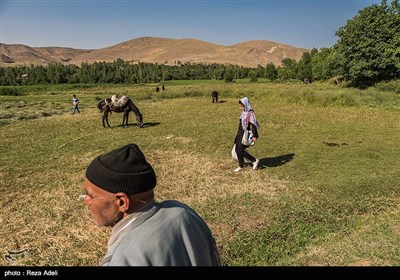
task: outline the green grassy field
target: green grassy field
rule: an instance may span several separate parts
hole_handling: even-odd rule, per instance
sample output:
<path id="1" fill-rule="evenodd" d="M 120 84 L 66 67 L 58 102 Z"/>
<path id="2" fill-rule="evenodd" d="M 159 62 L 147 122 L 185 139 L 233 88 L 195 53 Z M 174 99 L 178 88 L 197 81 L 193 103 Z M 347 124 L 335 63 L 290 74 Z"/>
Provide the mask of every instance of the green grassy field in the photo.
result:
<path id="1" fill-rule="evenodd" d="M 107 250 L 106 245 L 111 229 L 96 227 L 79 196 L 83 190 L 84 171 L 91 160 L 101 154 L 128 143 L 138 143 L 158 175 L 157 200 L 176 199 L 188 204 L 201 215 L 211 228 L 219 247 L 224 265 L 257 266 L 292 265 L 400 265 L 400 151 L 400 94 L 377 87 L 361 90 L 339 87 L 326 83 L 300 84 L 248 83 L 194 82 L 166 82 L 166 91 L 155 93 L 155 85 L 123 86 L 118 85 L 24 87 L 20 96 L 0 96 L 1 159 L 0 164 L 0 241 L 1 265 L 89 266 L 98 264 Z M 260 138 L 250 152 L 260 159 L 260 169 L 255 171 L 249 168 L 238 174 L 232 172 L 238 165 L 230 156 L 239 118 L 238 98 L 249 96 L 261 126 L 259 130 Z M 111 129 L 103 129 L 96 105 L 98 99 L 108 97 L 114 94 L 130 96 L 143 114 L 146 127 L 142 129 L 135 126 L 121 128 L 122 114 L 114 114 L 110 117 Z M 72 94 L 78 94 L 82 114 L 70 115 Z M 221 104 L 212 104 L 209 92 L 213 88 L 219 88 Z M 21 252 L 10 257 L 9 250 Z"/>

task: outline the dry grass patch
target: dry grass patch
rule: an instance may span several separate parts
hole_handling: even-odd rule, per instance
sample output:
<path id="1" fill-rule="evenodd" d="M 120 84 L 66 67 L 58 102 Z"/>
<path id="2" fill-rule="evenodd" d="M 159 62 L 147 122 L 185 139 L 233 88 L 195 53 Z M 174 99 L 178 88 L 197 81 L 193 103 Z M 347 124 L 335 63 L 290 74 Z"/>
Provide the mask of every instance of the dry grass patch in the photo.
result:
<path id="1" fill-rule="evenodd" d="M 94 265 L 99 262 L 96 252 L 100 250 L 105 253 L 104 245 L 107 239 L 103 232 L 108 231 L 94 226 L 92 220 L 87 211 L 83 209 L 83 202 L 79 200 L 75 193 L 63 188 L 54 187 L 45 191 L 41 189 L 37 190 L 33 189 L 29 192 L 22 192 L 17 194 L 3 195 L 5 203 L 1 206 L 5 213 L 13 213 L 12 219 L 2 218 L 2 226 L 1 235 L 8 237 L 0 242 L 0 247 L 15 250 L 23 248 L 28 248 L 27 254 L 22 258 L 17 259 L 16 265 Z M 6 260 L 2 259 L 0 265 L 11 265 Z M 25 202 L 16 204 L 12 201 Z"/>
<path id="2" fill-rule="evenodd" d="M 279 192 L 286 190 L 289 181 L 280 180 L 274 176 L 268 175 L 267 170 L 253 170 L 249 167 L 239 174 L 234 174 L 233 169 L 238 163 L 229 158 L 216 160 L 206 155 L 183 150 L 155 150 L 147 156 L 148 160 L 154 167 L 158 176 L 158 181 L 156 192 L 158 200 L 171 199 L 179 200 L 194 208 L 205 220 L 213 233 L 225 262 L 229 261 L 226 248 L 235 234 L 248 230 L 253 231 L 268 226 L 272 215 L 271 208 Z"/>
<path id="3" fill-rule="evenodd" d="M 191 152 L 185 152 L 181 150 L 172 150 L 164 151 L 158 150 L 148 155 L 148 159 L 154 166 L 158 175 L 158 184 L 157 188 L 158 196 L 163 199 L 175 199 L 184 201 L 188 204 L 204 203 L 210 199 L 223 199 L 233 196 L 238 196 L 248 193 L 261 195 L 272 198 L 276 195 L 277 190 L 285 188 L 289 182 L 270 177 L 259 170 L 255 171 L 249 168 L 239 174 L 234 174 L 233 169 L 238 163 L 228 158 L 219 160 L 215 160 L 204 155 Z"/>
<path id="4" fill-rule="evenodd" d="M 16 259 L 14 264 L 2 258 L 0 265 L 67 265 L 97 265 L 107 251 L 106 245 L 111 229 L 97 227 L 93 221 L 79 196 L 83 190 L 84 170 L 89 162 L 103 152 L 96 149 L 80 154 L 62 157 L 62 148 L 58 156 L 53 155 L 54 161 L 36 159 L 43 162 L 43 166 L 34 172 L 15 179 L 14 184 L 9 191 L 2 191 L 1 206 L 2 212 L 0 219 L 2 224 L 0 235 L 6 237 L 0 241 L 0 248 L 15 250 L 28 249 Z M 148 161 L 152 164 L 158 176 L 158 185 L 155 190 L 158 200 L 174 199 L 179 200 L 191 206 L 203 216 L 213 232 L 221 249 L 230 241 L 232 234 L 240 230 L 261 227 L 267 223 L 263 211 L 258 212 L 247 209 L 247 205 L 240 205 L 240 198 L 249 194 L 262 195 L 266 200 L 274 198 L 279 188 L 284 188 L 287 183 L 276 179 L 265 179 L 260 171 L 247 170 L 239 175 L 233 174 L 232 169 L 237 163 L 228 158 L 217 161 L 206 155 L 176 149 L 172 150 L 155 150 L 147 154 Z M 219 213 L 225 213 L 228 218 L 224 221 L 211 219 Z M 238 206 L 227 208 L 223 200 L 230 200 Z M 190 138 L 178 137 L 184 143 L 191 143 Z M 7 215 L 12 213 L 13 218 L 8 220 Z M 25 166 L 22 166 L 20 171 L 23 175 Z M 216 206 L 210 208 L 210 202 Z M 47 164 L 54 168 L 46 168 Z"/>
<path id="5" fill-rule="evenodd" d="M 2 192 L 1 209 L 1 224 L 0 235 L 6 237 L 0 240 L 0 248 L 17 251 L 27 247 L 26 253 L 19 255 L 13 263 L 4 258 L 0 260 L 0 265 L 62 265 L 97 265 L 106 251 L 106 244 L 110 229 L 100 228 L 95 225 L 79 196 L 83 191 L 83 181 L 84 175 L 80 172 L 66 172 L 55 168 L 29 174 L 18 179 L 18 183 L 12 186 L 12 190 Z M 67 158 L 61 160 L 69 160 L 80 166 L 85 165 L 89 158 L 94 158 L 95 151 L 85 155 Z M 6 217 L 12 213 L 12 220 Z"/>

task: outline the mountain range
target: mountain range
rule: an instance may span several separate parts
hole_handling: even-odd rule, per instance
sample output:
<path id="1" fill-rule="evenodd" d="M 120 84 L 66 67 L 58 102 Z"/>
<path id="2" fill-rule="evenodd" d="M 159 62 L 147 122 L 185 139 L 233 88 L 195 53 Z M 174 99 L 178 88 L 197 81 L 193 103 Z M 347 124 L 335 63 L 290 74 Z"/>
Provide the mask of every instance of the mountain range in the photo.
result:
<path id="1" fill-rule="evenodd" d="M 182 63 L 210 63 L 231 64 L 249 67 L 265 66 L 268 62 L 279 66 L 284 58 L 288 58 L 299 60 L 304 52 L 310 50 L 265 40 L 255 40 L 243 42 L 229 46 L 225 46 L 211 43 L 195 39 L 176 39 L 152 37 L 140 37 L 111 46 L 98 49 L 78 49 L 63 47 L 32 47 L 20 44 L 6 44 L 0 43 L 0 66 L 37 65 L 46 65 L 53 63 L 74 64 L 80 66 L 82 62 L 92 63 L 96 61 L 101 61 L 112 62 L 118 58 L 135 63 L 140 62 L 145 62 L 172 65 L 176 65 Z"/>

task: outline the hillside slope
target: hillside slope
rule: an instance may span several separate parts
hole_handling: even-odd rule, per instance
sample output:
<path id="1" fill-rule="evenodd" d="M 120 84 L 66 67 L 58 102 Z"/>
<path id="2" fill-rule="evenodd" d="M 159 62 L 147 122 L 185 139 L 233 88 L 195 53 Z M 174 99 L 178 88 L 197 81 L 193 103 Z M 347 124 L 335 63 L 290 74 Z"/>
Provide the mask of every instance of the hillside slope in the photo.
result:
<path id="1" fill-rule="evenodd" d="M 264 66 L 270 62 L 278 66 L 284 58 L 289 58 L 299 60 L 303 53 L 310 50 L 264 40 L 258 40 L 242 42 L 231 46 L 225 46 L 194 39 L 175 39 L 151 37 L 142 37 L 127 41 L 105 48 L 90 50 L 56 47 L 32 47 L 16 44 L 0 44 L 0 66 L 10 66 L 35 64 L 36 65 L 46 65 L 50 63 L 67 63 L 74 64 L 79 66 L 82 62 L 92 63 L 96 61 L 104 61 L 111 62 L 119 58 L 126 61 L 139 62 L 146 62 L 170 65 L 175 65 L 181 63 L 214 63 L 231 64 L 249 67 L 256 67 L 260 65 Z"/>

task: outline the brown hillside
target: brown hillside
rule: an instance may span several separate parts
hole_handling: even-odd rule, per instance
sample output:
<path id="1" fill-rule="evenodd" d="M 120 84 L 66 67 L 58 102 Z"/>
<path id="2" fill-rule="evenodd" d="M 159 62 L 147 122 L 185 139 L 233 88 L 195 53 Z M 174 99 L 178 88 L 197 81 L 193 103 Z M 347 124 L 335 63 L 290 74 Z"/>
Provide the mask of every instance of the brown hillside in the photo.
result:
<path id="1" fill-rule="evenodd" d="M 70 48 L 56 47 L 30 47 L 25 45 L 15 44 L 4 44 L 0 43 L 0 66 L 9 66 L 28 65 L 32 64 L 37 65 L 46 65 L 50 63 L 63 63 L 67 62 L 72 59 L 76 56 L 91 52 L 91 50 L 83 50 Z"/>
<path id="2" fill-rule="evenodd" d="M 286 58 L 299 59 L 303 53 L 309 50 L 264 40 L 247 41 L 230 46 L 224 46 L 194 39 L 176 39 L 149 37 L 142 37 L 120 43 L 106 48 L 91 50 L 85 50 L 55 47 L 35 48 L 22 45 L 12 45 L 0 44 L 0 55 L 3 59 L 0 60 L 0 66 L 9 66 L 25 64 L 47 64 L 53 62 L 69 63 L 79 65 L 83 62 L 92 63 L 96 61 L 104 61 L 111 62 L 119 58 L 126 61 L 155 63 L 171 65 L 175 65 L 179 62 L 184 63 L 188 62 L 193 63 L 213 63 L 234 64 L 249 67 L 256 67 L 260 65 L 264 66 L 271 62 L 277 65 L 281 64 L 282 59 Z"/>
<path id="3" fill-rule="evenodd" d="M 174 39 L 147 37 L 143 37 L 131 40 L 106 48 L 95 50 L 87 55 L 83 55 L 71 61 L 71 63 L 78 64 L 85 62 L 92 63 L 92 62 L 101 60 L 106 61 L 113 61 L 120 58 L 126 61 L 136 61 L 174 65 L 179 61 L 184 62 L 191 62 L 195 63 L 204 62 L 217 62 L 212 60 L 207 60 L 211 54 L 224 51 L 226 47 L 198 40 L 190 39 Z"/>
<path id="4" fill-rule="evenodd" d="M 288 45 L 262 40 L 256 40 L 254 41 L 249 41 L 233 45 L 232 48 L 236 49 L 240 53 L 237 53 L 246 60 L 252 65 L 259 64 L 264 66 L 269 63 L 272 63 L 276 65 L 280 65 L 283 59 L 288 58 L 299 60 L 304 52 L 308 51 L 310 50 L 300 48 L 296 48 Z M 261 61 L 262 63 L 257 63 Z"/>
<path id="5" fill-rule="evenodd" d="M 35 49 L 44 56 L 47 56 L 57 60 L 57 62 L 68 62 L 74 58 L 81 55 L 86 54 L 91 52 L 93 50 L 85 50 L 69 48 L 61 47 L 39 47 Z"/>

